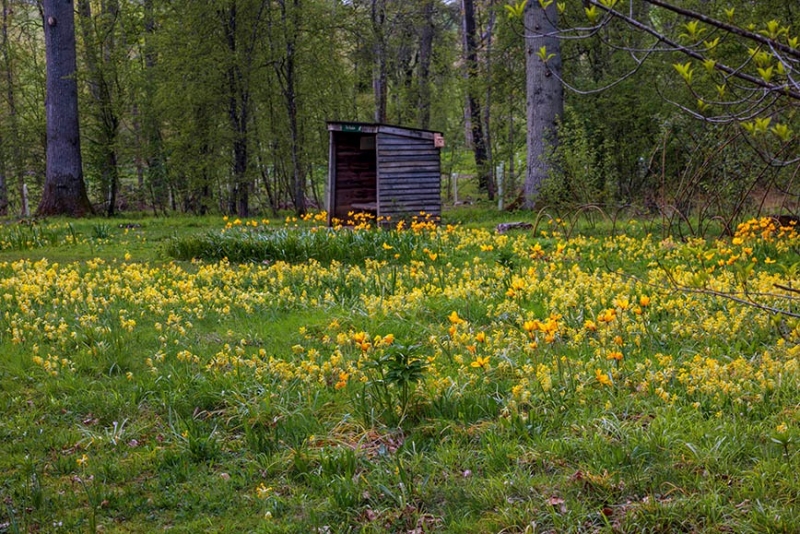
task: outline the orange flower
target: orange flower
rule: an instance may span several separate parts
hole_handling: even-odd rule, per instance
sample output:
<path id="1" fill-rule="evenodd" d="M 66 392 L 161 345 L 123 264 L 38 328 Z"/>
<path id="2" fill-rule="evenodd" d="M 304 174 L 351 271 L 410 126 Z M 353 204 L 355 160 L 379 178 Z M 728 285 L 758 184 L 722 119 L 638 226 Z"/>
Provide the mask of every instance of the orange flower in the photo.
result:
<path id="1" fill-rule="evenodd" d="M 339 380 L 334 386 L 336 390 L 342 389 L 346 386 L 349 378 L 349 374 L 345 372 L 340 372 L 339 375 Z"/>
<path id="2" fill-rule="evenodd" d="M 453 324 L 455 325 L 462 324 L 466 322 L 464 319 L 460 318 L 457 312 L 453 311 L 448 317 L 449 321 Z"/>
<path id="3" fill-rule="evenodd" d="M 613 308 L 608 309 L 604 310 L 598 315 L 597 321 L 604 323 L 609 323 L 613 321 L 616 317 L 616 310 Z"/>
<path id="4" fill-rule="evenodd" d="M 607 355 L 607 359 L 610 360 L 620 361 L 624 358 L 622 352 L 618 351 L 612 351 Z"/>
<path id="5" fill-rule="evenodd" d="M 613 383 L 611 379 L 608 374 L 604 372 L 600 369 L 595 369 L 595 377 L 598 382 L 599 383 L 604 386 L 611 386 Z"/>

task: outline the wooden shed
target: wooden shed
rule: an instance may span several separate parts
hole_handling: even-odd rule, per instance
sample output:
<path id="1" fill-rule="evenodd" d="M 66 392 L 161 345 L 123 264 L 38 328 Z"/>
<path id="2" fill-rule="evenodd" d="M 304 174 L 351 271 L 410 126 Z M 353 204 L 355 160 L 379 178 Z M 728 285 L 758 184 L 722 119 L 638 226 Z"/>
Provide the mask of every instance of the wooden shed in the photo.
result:
<path id="1" fill-rule="evenodd" d="M 440 150 L 444 143 L 442 133 L 383 124 L 348 122 L 327 122 L 330 140 L 328 183 L 328 225 L 335 219 L 346 221 L 350 212 L 367 212 L 379 218 L 399 219 L 422 211 L 438 217 L 441 213 L 441 179 Z"/>

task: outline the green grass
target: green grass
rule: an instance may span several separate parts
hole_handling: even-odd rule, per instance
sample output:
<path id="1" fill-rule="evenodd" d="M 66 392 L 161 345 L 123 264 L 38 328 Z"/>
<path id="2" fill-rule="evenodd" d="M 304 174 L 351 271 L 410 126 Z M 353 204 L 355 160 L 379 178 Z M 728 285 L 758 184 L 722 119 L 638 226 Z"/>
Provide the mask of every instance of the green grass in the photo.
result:
<path id="1" fill-rule="evenodd" d="M 313 230 L 310 222 L 230 227 L 219 219 L 147 218 L 52 221 L 0 227 L 0 411 L 0 532 L 507 532 L 799 532 L 800 323 L 791 316 L 772 315 L 716 294 L 676 290 L 669 278 L 689 289 L 744 295 L 771 306 L 797 307 L 791 293 L 776 297 L 774 284 L 797 284 L 798 240 L 670 241 L 650 237 L 652 220 L 612 225 L 607 220 L 540 218 L 537 231 L 498 236 L 489 230 L 502 220 L 536 220 L 536 214 L 505 216 L 461 210 L 445 214 L 442 228 L 400 232 L 389 230 Z M 545 340 L 546 327 L 527 329 L 531 320 L 558 323 L 554 340 Z M 605 357 L 616 348 L 625 353 L 620 363 Z M 606 324 L 599 317 L 612 308 L 618 316 Z M 605 386 L 594 370 L 612 381 Z"/>

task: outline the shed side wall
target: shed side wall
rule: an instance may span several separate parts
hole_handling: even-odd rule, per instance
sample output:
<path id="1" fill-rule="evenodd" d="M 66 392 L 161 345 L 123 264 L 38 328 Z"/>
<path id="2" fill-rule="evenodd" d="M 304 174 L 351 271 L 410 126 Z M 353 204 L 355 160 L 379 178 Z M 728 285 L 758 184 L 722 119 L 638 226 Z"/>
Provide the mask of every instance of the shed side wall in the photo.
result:
<path id="1" fill-rule="evenodd" d="M 394 218 L 404 215 L 416 214 L 422 211 L 437 216 L 441 214 L 441 183 L 440 150 L 435 148 L 432 140 L 384 133 L 379 133 L 377 142 L 379 215 L 385 217 L 390 216 Z"/>

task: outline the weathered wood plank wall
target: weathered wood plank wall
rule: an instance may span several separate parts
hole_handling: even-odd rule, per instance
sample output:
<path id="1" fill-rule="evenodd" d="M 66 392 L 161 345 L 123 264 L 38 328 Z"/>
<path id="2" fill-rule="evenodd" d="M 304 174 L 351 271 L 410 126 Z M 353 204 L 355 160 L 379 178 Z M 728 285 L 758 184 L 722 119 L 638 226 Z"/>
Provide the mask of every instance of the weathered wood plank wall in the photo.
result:
<path id="1" fill-rule="evenodd" d="M 440 174 L 441 170 L 439 150 L 434 147 L 431 139 L 418 138 L 395 134 L 379 133 L 377 141 L 379 216 L 394 218 L 409 214 L 413 215 L 423 211 L 438 216 L 441 211 Z"/>

